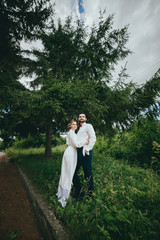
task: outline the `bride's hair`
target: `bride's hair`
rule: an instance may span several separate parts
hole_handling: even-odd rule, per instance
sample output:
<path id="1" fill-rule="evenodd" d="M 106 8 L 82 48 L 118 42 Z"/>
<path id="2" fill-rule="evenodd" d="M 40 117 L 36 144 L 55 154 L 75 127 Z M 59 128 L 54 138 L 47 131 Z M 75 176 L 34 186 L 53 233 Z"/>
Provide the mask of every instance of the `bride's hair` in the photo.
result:
<path id="1" fill-rule="evenodd" d="M 77 121 L 73 119 L 72 119 L 68 125 L 68 129 L 71 129 L 71 126 L 73 122 L 76 122 L 77 124 Z"/>

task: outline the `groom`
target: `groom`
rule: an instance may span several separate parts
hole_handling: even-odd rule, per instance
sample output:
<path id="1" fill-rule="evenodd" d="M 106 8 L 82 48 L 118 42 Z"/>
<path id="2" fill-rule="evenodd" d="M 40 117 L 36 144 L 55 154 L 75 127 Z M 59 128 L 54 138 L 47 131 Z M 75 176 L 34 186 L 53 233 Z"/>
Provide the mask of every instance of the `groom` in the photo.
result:
<path id="1" fill-rule="evenodd" d="M 77 134 L 79 140 L 85 140 L 89 139 L 89 144 L 84 146 L 85 147 L 79 148 L 77 150 L 77 157 L 78 157 L 77 161 L 77 165 L 73 179 L 73 183 L 75 188 L 76 197 L 80 197 L 81 198 L 83 197 L 83 193 L 81 191 L 81 185 L 80 180 L 77 174 L 81 166 L 83 167 L 84 175 L 84 176 L 87 181 L 88 186 L 88 190 L 87 194 L 90 196 L 92 196 L 93 188 L 93 184 L 92 165 L 92 149 L 96 141 L 96 137 L 95 132 L 92 125 L 87 123 L 86 124 L 87 119 L 85 114 L 84 113 L 80 113 L 78 119 L 80 126 L 79 130 Z"/>

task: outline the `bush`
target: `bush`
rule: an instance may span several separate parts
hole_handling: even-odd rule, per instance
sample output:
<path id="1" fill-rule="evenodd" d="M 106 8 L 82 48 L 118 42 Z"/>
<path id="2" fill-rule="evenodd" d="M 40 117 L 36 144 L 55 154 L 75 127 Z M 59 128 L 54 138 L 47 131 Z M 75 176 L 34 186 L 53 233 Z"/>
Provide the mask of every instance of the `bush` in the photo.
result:
<path id="1" fill-rule="evenodd" d="M 155 169 L 159 174 L 160 172 L 160 144 L 156 143 L 158 142 L 153 141 L 153 147 L 154 157 L 153 155 L 151 165 L 153 169 Z"/>
<path id="2" fill-rule="evenodd" d="M 101 137 L 97 137 L 96 150 L 100 153 L 104 153 L 113 157 L 117 159 L 122 159 L 127 160 L 134 164 L 137 164 L 144 167 L 145 166 L 149 167 L 152 166 L 156 167 L 152 163 L 152 157 L 155 155 L 152 144 L 154 140 L 158 142 L 160 138 L 160 129 L 159 124 L 160 123 L 155 120 L 154 119 L 151 123 L 146 119 L 142 119 L 142 121 L 141 125 L 135 124 L 130 131 L 120 132 L 115 135 L 112 139 Z"/>
<path id="3" fill-rule="evenodd" d="M 12 146 L 13 147 L 21 149 L 26 148 L 34 148 L 38 147 L 45 146 L 45 135 L 33 136 L 29 135 L 27 138 L 19 140 L 14 142 Z M 56 146 L 64 144 L 66 142 L 65 138 L 61 137 L 59 137 L 53 136 L 52 139 L 52 146 Z"/>

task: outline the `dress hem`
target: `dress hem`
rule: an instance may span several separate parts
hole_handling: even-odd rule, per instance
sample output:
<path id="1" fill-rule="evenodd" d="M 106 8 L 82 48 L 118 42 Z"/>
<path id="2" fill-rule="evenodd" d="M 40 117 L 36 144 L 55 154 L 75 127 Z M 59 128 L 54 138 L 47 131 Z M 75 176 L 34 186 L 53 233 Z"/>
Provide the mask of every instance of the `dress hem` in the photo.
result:
<path id="1" fill-rule="evenodd" d="M 56 195 L 58 198 L 58 200 L 61 204 L 63 208 L 65 207 L 67 203 L 67 198 L 68 200 L 71 189 L 64 189 L 60 184 L 58 187 L 58 191 Z"/>

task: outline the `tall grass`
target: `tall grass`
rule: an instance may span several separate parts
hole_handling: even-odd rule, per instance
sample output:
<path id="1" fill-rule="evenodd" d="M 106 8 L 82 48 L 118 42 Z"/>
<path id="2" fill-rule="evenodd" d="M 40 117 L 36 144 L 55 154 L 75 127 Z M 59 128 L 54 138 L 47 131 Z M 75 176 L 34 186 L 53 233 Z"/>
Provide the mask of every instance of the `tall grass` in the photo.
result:
<path id="1" fill-rule="evenodd" d="M 74 239 L 78 240 L 82 239 L 93 240 L 101 240 L 105 239 L 112 240 L 158 240 L 160 235 L 160 184 L 158 175 L 153 170 L 149 169 L 145 170 L 139 167 L 131 166 L 126 162 L 114 159 L 102 153 L 101 154 L 94 152 L 93 159 L 93 172 L 95 188 L 94 193 L 94 198 L 87 199 L 85 197 L 83 201 L 78 201 L 71 197 L 68 201 L 66 208 L 64 210 L 57 200 L 56 195 L 61 167 L 61 163 L 63 152 L 66 146 L 64 145 L 53 149 L 53 158 L 49 161 L 44 160 L 44 149 L 32 149 L 24 150 L 8 149 L 8 153 L 14 160 L 18 161 L 25 170 L 33 182 L 36 188 L 40 191 L 44 198 L 48 200 L 51 208 L 53 208 L 59 220 L 66 226 L 70 234 L 70 239 Z M 86 186 L 86 181 L 83 181 L 84 190 Z M 80 176 L 83 180 L 83 172 L 81 171 Z"/>

